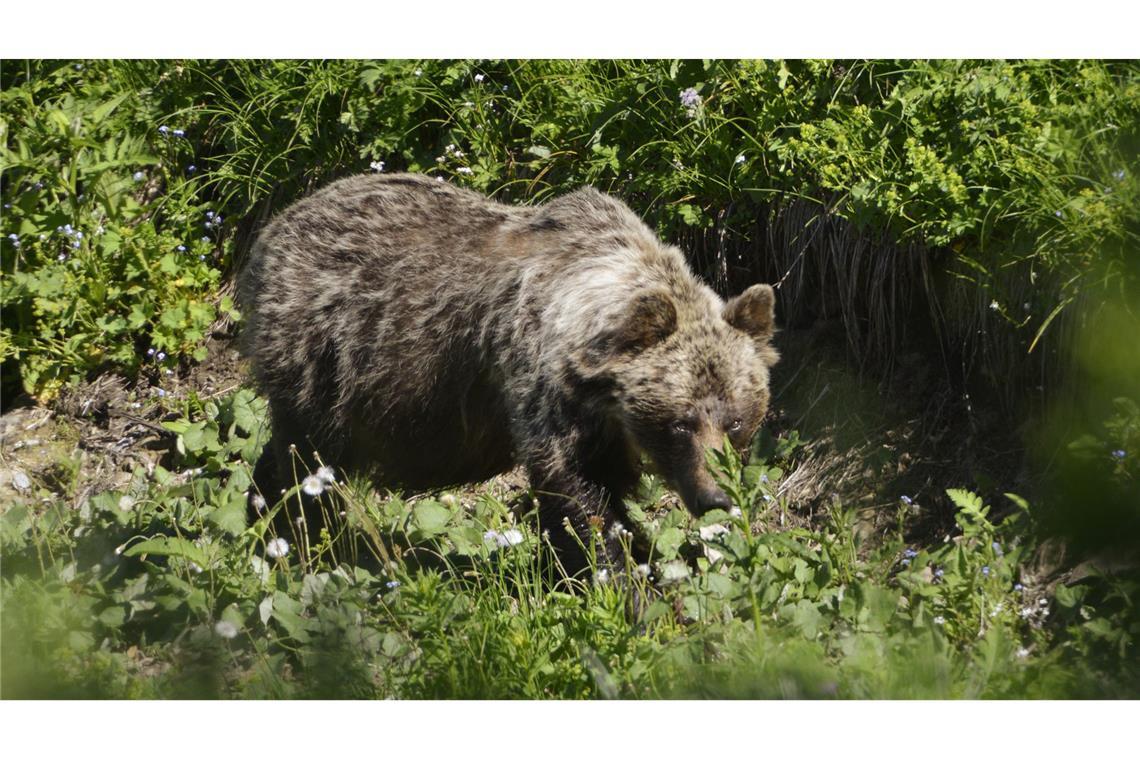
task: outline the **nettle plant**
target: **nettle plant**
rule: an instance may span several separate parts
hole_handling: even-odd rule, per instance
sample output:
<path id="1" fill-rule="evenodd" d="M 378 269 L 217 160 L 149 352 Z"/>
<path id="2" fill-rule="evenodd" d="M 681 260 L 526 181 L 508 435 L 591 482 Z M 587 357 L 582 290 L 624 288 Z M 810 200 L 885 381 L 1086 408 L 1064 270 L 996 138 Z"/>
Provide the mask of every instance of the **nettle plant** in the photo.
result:
<path id="1" fill-rule="evenodd" d="M 54 397 L 65 384 L 109 367 L 132 375 L 144 367 L 169 368 L 182 359 L 204 359 L 203 338 L 220 313 L 238 317 L 230 300 L 216 296 L 229 251 L 222 236 L 222 217 L 197 200 L 198 186 L 184 129 L 145 122 L 132 103 L 131 93 L 116 92 L 109 83 L 66 65 L 52 77 L 45 75 L 5 91 L 2 160 L 4 202 L 2 256 L 5 285 L 0 301 L 3 312 L 0 358 L 17 361 L 24 391 L 44 400 Z"/>

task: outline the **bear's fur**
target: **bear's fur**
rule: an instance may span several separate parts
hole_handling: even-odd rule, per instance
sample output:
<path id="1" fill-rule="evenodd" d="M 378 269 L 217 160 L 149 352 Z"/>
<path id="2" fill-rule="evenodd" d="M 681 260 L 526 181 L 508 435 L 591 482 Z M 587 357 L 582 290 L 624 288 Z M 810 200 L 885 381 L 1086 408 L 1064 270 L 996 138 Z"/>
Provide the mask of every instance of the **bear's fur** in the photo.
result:
<path id="1" fill-rule="evenodd" d="M 614 562 L 621 551 L 614 525 L 624 514 L 622 498 L 635 485 L 643 453 L 694 513 L 731 505 L 705 469 L 704 447 L 719 447 L 727 433 L 735 446 L 745 447 L 768 409 L 769 366 L 773 364 L 774 294 L 769 285 L 755 285 L 726 303 L 693 276 L 679 250 L 663 243 L 620 201 L 587 187 L 537 207 L 513 207 L 421 175 L 365 175 L 340 180 L 287 208 L 261 232 L 239 281 L 239 297 L 247 320 L 242 337 L 258 384 L 270 401 L 273 439 L 255 477 L 270 502 L 294 478 L 288 447 L 316 453 L 338 470 L 367 474 L 379 487 L 425 489 L 483 480 L 522 464 L 540 501 L 540 521 L 572 570 L 583 564 L 563 520 L 588 544 L 590 527 L 602 529 L 602 561 Z"/>

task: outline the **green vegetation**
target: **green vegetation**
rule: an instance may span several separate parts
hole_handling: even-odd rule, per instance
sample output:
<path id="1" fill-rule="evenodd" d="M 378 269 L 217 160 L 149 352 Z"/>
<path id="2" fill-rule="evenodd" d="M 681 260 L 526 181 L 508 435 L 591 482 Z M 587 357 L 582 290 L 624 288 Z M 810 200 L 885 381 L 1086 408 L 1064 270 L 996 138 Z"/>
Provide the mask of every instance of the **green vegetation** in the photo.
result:
<path id="1" fill-rule="evenodd" d="M 105 410 L 72 414 L 89 439 L 95 424 L 136 415 L 160 442 L 161 457 L 115 460 L 119 478 L 90 478 L 94 445 L 61 455 L 29 475 L 11 468 L 13 439 L 5 438 L 0 519 L 3 696 L 10 697 L 1133 697 L 1139 693 L 1136 534 L 1140 526 L 1140 360 L 1135 348 L 1140 220 L 1140 67 L 1134 62 L 1062 61 L 382 61 L 7 62 L 1 74 L 0 354 L 5 411 L 22 392 L 57 409 L 107 377 L 124 377 L 127 390 Z M 630 508 L 655 549 L 651 564 L 608 577 L 560 582 L 539 559 L 542 536 L 525 495 L 486 487 L 433 495 L 377 495 L 359 483 L 310 481 L 347 520 L 340 534 L 273 536 L 266 520 L 247 526 L 245 492 L 265 435 L 265 403 L 246 388 L 195 388 L 195 377 L 240 323 L 228 283 L 252 236 L 267 217 L 321 182 L 357 171 L 423 171 L 515 203 L 536 203 L 587 183 L 621 196 L 685 251 L 716 286 L 786 279 L 781 308 L 819 315 L 812 298 L 836 300 L 851 353 L 892 365 L 903 323 L 933 339 L 980 404 L 1010 396 L 1035 480 L 1025 489 L 984 482 L 937 482 L 932 489 L 953 514 L 953 525 L 925 525 L 911 495 L 889 505 L 889 528 L 867 533 L 855 504 L 881 484 L 853 480 L 828 504 L 798 502 L 789 481 L 807 459 L 796 431 L 761 439 L 748 466 L 730 457 L 711 462 L 741 513 L 690 518 L 650 476 Z M 1044 416 L 1025 417 L 1027 389 L 1042 385 Z M 827 247 L 813 236 L 839 222 L 847 230 Z M 1074 552 L 1048 572 L 1041 565 L 1062 546 Z"/>

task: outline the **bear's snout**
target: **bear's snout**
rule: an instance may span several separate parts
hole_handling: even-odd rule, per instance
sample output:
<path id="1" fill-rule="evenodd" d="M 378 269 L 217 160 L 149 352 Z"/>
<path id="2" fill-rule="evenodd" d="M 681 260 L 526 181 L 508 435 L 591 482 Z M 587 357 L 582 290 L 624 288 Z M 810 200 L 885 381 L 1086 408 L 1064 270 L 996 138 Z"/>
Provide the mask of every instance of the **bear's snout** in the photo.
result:
<path id="1" fill-rule="evenodd" d="M 725 493 L 719 488 L 715 488 L 710 490 L 705 490 L 698 492 L 696 500 L 696 510 L 698 514 L 703 514 L 714 509 L 720 509 L 728 511 L 733 507 L 733 503 Z"/>

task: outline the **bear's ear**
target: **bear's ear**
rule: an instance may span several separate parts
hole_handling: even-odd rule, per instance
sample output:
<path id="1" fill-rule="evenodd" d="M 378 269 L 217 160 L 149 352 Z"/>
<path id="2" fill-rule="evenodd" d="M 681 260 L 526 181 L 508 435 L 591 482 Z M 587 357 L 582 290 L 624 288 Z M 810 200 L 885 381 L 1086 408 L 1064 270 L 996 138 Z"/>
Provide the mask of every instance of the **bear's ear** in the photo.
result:
<path id="1" fill-rule="evenodd" d="M 637 294 L 627 309 L 616 335 L 616 348 L 623 352 L 637 352 L 650 347 L 669 337 L 677 329 L 677 310 L 671 297 L 664 290 L 648 290 Z"/>
<path id="2" fill-rule="evenodd" d="M 755 284 L 741 294 L 729 300 L 723 308 L 722 316 L 729 325 L 749 335 L 759 342 L 764 343 L 770 340 L 775 331 L 774 305 L 775 297 L 772 287 L 766 284 Z"/>

